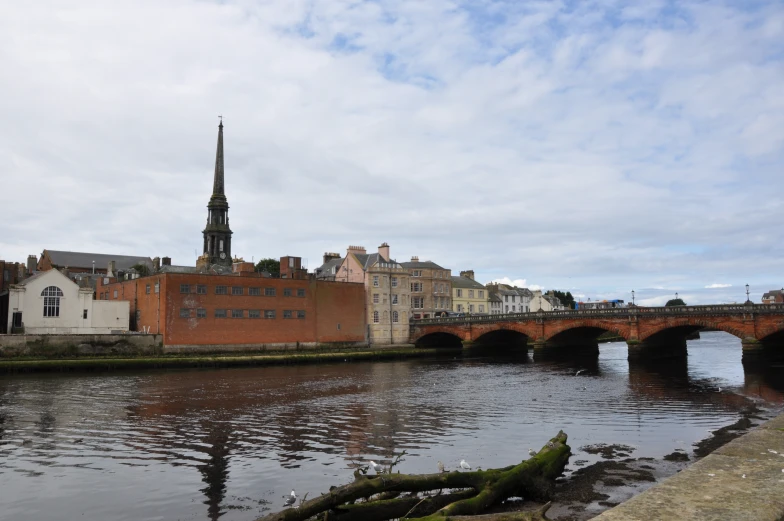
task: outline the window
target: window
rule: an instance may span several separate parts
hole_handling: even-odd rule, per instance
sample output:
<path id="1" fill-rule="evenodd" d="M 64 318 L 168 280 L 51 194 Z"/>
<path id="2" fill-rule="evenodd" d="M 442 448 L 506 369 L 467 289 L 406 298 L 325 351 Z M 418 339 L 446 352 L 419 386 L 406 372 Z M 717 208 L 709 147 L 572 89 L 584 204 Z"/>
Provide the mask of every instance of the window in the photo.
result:
<path id="1" fill-rule="evenodd" d="M 118 298 L 118 290 L 115 289 L 113 292 L 113 298 L 116 299 Z"/>
<path id="2" fill-rule="evenodd" d="M 191 314 L 191 310 L 187 308 L 180 308 L 180 313 L 179 311 L 180 318 L 190 318 Z"/>
<path id="3" fill-rule="evenodd" d="M 297 313 L 297 318 L 300 319 L 305 319 L 305 311 L 303 310 L 298 310 Z"/>
<path id="4" fill-rule="evenodd" d="M 276 294 L 276 290 L 277 289 L 268 287 L 264 289 L 264 295 L 267 296 L 275 296 Z"/>
<path id="5" fill-rule="evenodd" d="M 512 312 L 515 312 L 516 311 L 516 307 L 514 304 L 512 307 Z"/>
<path id="6" fill-rule="evenodd" d="M 274 310 L 265 310 L 264 313 L 264 318 L 267 319 L 275 319 L 276 317 L 276 311 Z"/>
<path id="7" fill-rule="evenodd" d="M 223 285 L 219 285 L 215 287 L 215 293 L 221 295 L 226 295 L 227 293 L 227 286 Z"/>
<path id="8" fill-rule="evenodd" d="M 373 287 L 379 287 L 379 276 L 375 275 L 373 277 Z"/>
<path id="9" fill-rule="evenodd" d="M 292 292 L 291 288 L 284 288 L 283 292 L 283 296 L 286 297 L 290 297 L 292 296 Z"/>
<path id="10" fill-rule="evenodd" d="M 206 310 L 207 309 L 202 308 L 198 308 L 197 311 L 197 318 L 206 318 L 207 315 Z"/>
<path id="11" fill-rule="evenodd" d="M 468 293 L 468 298 L 474 298 L 474 290 L 469 290 Z"/>
<path id="12" fill-rule="evenodd" d="M 154 293 L 158 294 L 159 292 L 159 288 L 160 286 L 159 282 L 156 282 L 154 285 Z"/>
<path id="13" fill-rule="evenodd" d="M 207 286 L 205 285 L 197 285 L 196 288 L 197 291 L 195 292 L 198 294 L 207 294 Z"/>
<path id="14" fill-rule="evenodd" d="M 469 312 L 472 313 L 474 312 L 474 306 L 475 305 L 471 304 L 469 306 Z"/>
<path id="15" fill-rule="evenodd" d="M 186 294 L 190 293 L 190 285 L 186 284 L 180 284 L 180 293 L 182 294 Z"/>
<path id="16" fill-rule="evenodd" d="M 378 311 L 374 311 L 373 314 L 373 321 L 374 323 L 378 323 L 380 322 L 379 313 Z"/>
<path id="17" fill-rule="evenodd" d="M 339 323 L 337 323 L 337 329 L 338 331 L 341 330 L 341 324 Z"/>
<path id="18" fill-rule="evenodd" d="M 258 287 L 252 287 L 248 288 L 248 294 L 251 296 L 259 296 L 261 295 L 260 288 Z"/>
<path id="19" fill-rule="evenodd" d="M 215 318 L 226 318 L 226 310 L 224 309 L 215 309 L 215 310 L 214 314 Z"/>
<path id="20" fill-rule="evenodd" d="M 483 313 L 485 312 L 484 305 L 480 304 L 478 307 L 479 309 L 479 313 Z"/>
<path id="21" fill-rule="evenodd" d="M 479 290 L 478 295 L 479 298 L 484 298 L 484 292 L 483 290 Z"/>
<path id="22" fill-rule="evenodd" d="M 457 297 L 462 297 L 462 289 L 457 289 Z"/>
<path id="23" fill-rule="evenodd" d="M 305 289 L 301 288 L 297 289 L 297 297 L 305 297 Z"/>
<path id="24" fill-rule="evenodd" d="M 412 308 L 417 309 L 423 309 L 424 307 L 424 298 L 422 297 L 412 297 Z"/>
<path id="25" fill-rule="evenodd" d="M 243 318 L 244 315 L 243 310 L 239 309 L 241 310 L 233 309 L 235 310 L 231 310 L 231 314 L 232 318 Z"/>
<path id="26" fill-rule="evenodd" d="M 290 310 L 284 310 L 283 313 L 283 317 L 284 319 L 288 319 L 292 318 L 292 311 Z"/>
<path id="27" fill-rule="evenodd" d="M 379 294 L 375 293 L 374 293 L 372 297 L 373 302 L 374 304 L 378 304 L 379 302 Z"/>
<path id="28" fill-rule="evenodd" d="M 391 280 L 391 286 L 394 287 L 392 288 L 397 287 L 398 281 L 397 277 L 392 277 Z"/>
<path id="29" fill-rule="evenodd" d="M 89 310 L 85 309 L 83 311 L 83 319 L 87 319 L 88 317 L 88 311 Z"/>
<path id="30" fill-rule="evenodd" d="M 60 298 L 64 296 L 62 291 L 57 286 L 49 286 L 44 289 L 41 294 L 44 298 L 44 302 L 43 317 L 59 317 L 60 307 Z"/>
<path id="31" fill-rule="evenodd" d="M 414 292 L 421 292 L 423 288 L 423 284 L 420 282 L 414 282 L 416 283 L 411 283 L 411 291 Z"/>
<path id="32" fill-rule="evenodd" d="M 259 318 L 261 317 L 260 310 L 248 310 L 248 318 Z"/>
<path id="33" fill-rule="evenodd" d="M 463 306 L 462 304 L 458 304 L 457 307 L 457 312 L 462 312 L 463 310 Z"/>
<path id="34" fill-rule="evenodd" d="M 509 305 L 505 306 L 505 312 L 508 313 L 509 311 L 509 306 L 507 306 Z"/>
<path id="35" fill-rule="evenodd" d="M 222 252 L 224 248 L 224 241 L 221 239 L 219 242 L 219 251 Z M 221 221 L 222 223 L 222 218 Z"/>
<path id="36" fill-rule="evenodd" d="M 232 295 L 238 295 L 240 296 L 244 294 L 243 287 L 232 286 Z"/>
<path id="37" fill-rule="evenodd" d="M 396 294 L 392 294 L 391 298 L 392 300 L 391 302 L 393 306 L 398 304 L 398 295 Z"/>
<path id="38" fill-rule="evenodd" d="M 399 315 L 398 311 L 393 311 L 392 314 L 392 318 L 394 323 L 398 323 L 399 321 Z"/>
<path id="39" fill-rule="evenodd" d="M 508 295 L 505 295 L 504 297 L 504 301 L 507 302 L 508 302 Z"/>
<path id="40" fill-rule="evenodd" d="M 146 290 L 145 292 L 146 294 L 150 294 L 151 287 L 150 284 L 147 284 L 146 286 Z"/>
<path id="41" fill-rule="evenodd" d="M 412 272 L 412 276 L 416 277 L 420 277 L 421 275 L 421 270 L 413 270 Z"/>

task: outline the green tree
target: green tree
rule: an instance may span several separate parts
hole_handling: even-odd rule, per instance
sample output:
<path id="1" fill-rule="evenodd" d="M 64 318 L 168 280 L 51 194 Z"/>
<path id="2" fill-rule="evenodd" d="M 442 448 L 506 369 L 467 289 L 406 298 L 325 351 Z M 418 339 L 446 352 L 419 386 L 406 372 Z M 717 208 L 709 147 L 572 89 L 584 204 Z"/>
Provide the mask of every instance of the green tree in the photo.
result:
<path id="1" fill-rule="evenodd" d="M 276 276 L 280 274 L 280 261 L 272 258 L 267 258 L 265 259 L 261 259 L 255 266 L 255 272 L 261 272 L 266 271 L 272 275 Z"/>
<path id="2" fill-rule="evenodd" d="M 132 269 L 136 270 L 140 277 L 148 276 L 150 274 L 150 270 L 148 266 L 146 264 L 138 263 L 131 266 Z"/>
<path id="3" fill-rule="evenodd" d="M 557 290 L 552 290 L 552 294 L 557 297 L 566 308 L 571 309 L 575 309 L 576 306 L 574 297 L 572 296 L 571 292 L 564 292 Z"/>
<path id="4" fill-rule="evenodd" d="M 665 307 L 676 306 L 683 306 L 688 305 L 680 298 L 676 298 L 678 299 L 672 299 L 668 301 L 665 305 Z"/>

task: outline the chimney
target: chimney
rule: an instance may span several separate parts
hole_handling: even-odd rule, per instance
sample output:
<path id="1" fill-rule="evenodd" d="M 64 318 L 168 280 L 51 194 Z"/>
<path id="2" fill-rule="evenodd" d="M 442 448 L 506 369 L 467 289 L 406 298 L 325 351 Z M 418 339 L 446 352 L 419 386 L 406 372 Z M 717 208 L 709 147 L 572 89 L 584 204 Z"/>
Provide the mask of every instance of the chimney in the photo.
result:
<path id="1" fill-rule="evenodd" d="M 28 255 L 27 262 L 27 274 L 31 274 L 35 272 L 37 267 L 37 259 L 36 255 Z"/>
<path id="2" fill-rule="evenodd" d="M 460 272 L 460 276 L 463 277 L 468 278 L 472 280 L 475 280 L 474 270 L 466 270 Z"/>
<path id="3" fill-rule="evenodd" d="M 366 250 L 364 246 L 351 246 L 351 245 L 347 248 L 348 253 L 361 254 L 366 254 Z"/>
<path id="4" fill-rule="evenodd" d="M 153 257 L 153 268 L 155 272 L 161 271 L 160 270 L 161 264 L 161 260 L 159 257 L 155 257 L 154 259 Z"/>
<path id="5" fill-rule="evenodd" d="M 378 254 L 386 260 L 390 260 L 390 247 L 388 243 L 384 241 L 378 248 Z"/>
<path id="6" fill-rule="evenodd" d="M 411 258 L 411 262 L 419 262 L 419 257 L 417 256 L 412 256 Z"/>
<path id="7" fill-rule="evenodd" d="M 107 272 L 107 276 L 109 277 L 113 277 L 115 276 L 116 262 L 112 260 L 108 262 Z"/>
<path id="8" fill-rule="evenodd" d="M 163 266 L 171 266 L 171 258 L 169 257 L 163 257 L 161 260 Z"/>
<path id="9" fill-rule="evenodd" d="M 323 258 L 323 264 L 325 264 L 331 260 L 340 258 L 340 256 L 338 253 L 326 252 L 325 251 Z"/>

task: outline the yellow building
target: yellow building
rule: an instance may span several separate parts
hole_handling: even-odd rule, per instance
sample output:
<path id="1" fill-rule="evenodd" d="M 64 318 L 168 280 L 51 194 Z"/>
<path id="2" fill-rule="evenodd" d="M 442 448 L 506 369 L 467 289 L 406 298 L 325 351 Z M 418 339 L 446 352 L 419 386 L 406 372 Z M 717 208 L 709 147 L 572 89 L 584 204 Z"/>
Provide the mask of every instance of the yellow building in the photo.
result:
<path id="1" fill-rule="evenodd" d="M 461 271 L 459 277 L 451 276 L 452 284 L 452 311 L 473 314 L 489 314 L 489 292 L 484 286 L 474 280 L 474 273 L 471 269 L 466 271 Z"/>

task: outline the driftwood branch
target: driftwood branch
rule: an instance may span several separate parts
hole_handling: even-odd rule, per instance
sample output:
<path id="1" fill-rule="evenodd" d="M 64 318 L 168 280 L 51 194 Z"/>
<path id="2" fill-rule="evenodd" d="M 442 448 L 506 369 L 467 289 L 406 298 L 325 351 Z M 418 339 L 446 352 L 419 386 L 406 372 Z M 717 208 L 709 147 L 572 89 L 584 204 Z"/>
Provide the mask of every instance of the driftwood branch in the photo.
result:
<path id="1" fill-rule="evenodd" d="M 426 520 L 464 519 L 469 515 L 471 519 L 503 521 L 544 519 L 545 507 L 540 514 L 528 512 L 488 514 L 495 517 L 477 517 L 490 507 L 510 497 L 519 496 L 528 499 L 547 500 L 551 496 L 555 479 L 562 473 L 571 453 L 567 442 L 567 435 L 561 431 L 544 446 L 535 456 L 516 465 L 500 469 L 479 470 L 472 472 L 453 472 L 420 475 L 398 474 L 367 475 L 355 470 L 353 482 L 339 487 L 332 487 L 329 492 L 291 508 L 259 518 L 258 521 L 302 521 L 315 516 L 328 520 L 352 521 L 356 520 L 379 521 L 404 517 Z M 448 494 L 430 496 L 424 500 L 418 493 L 447 490 Z"/>

